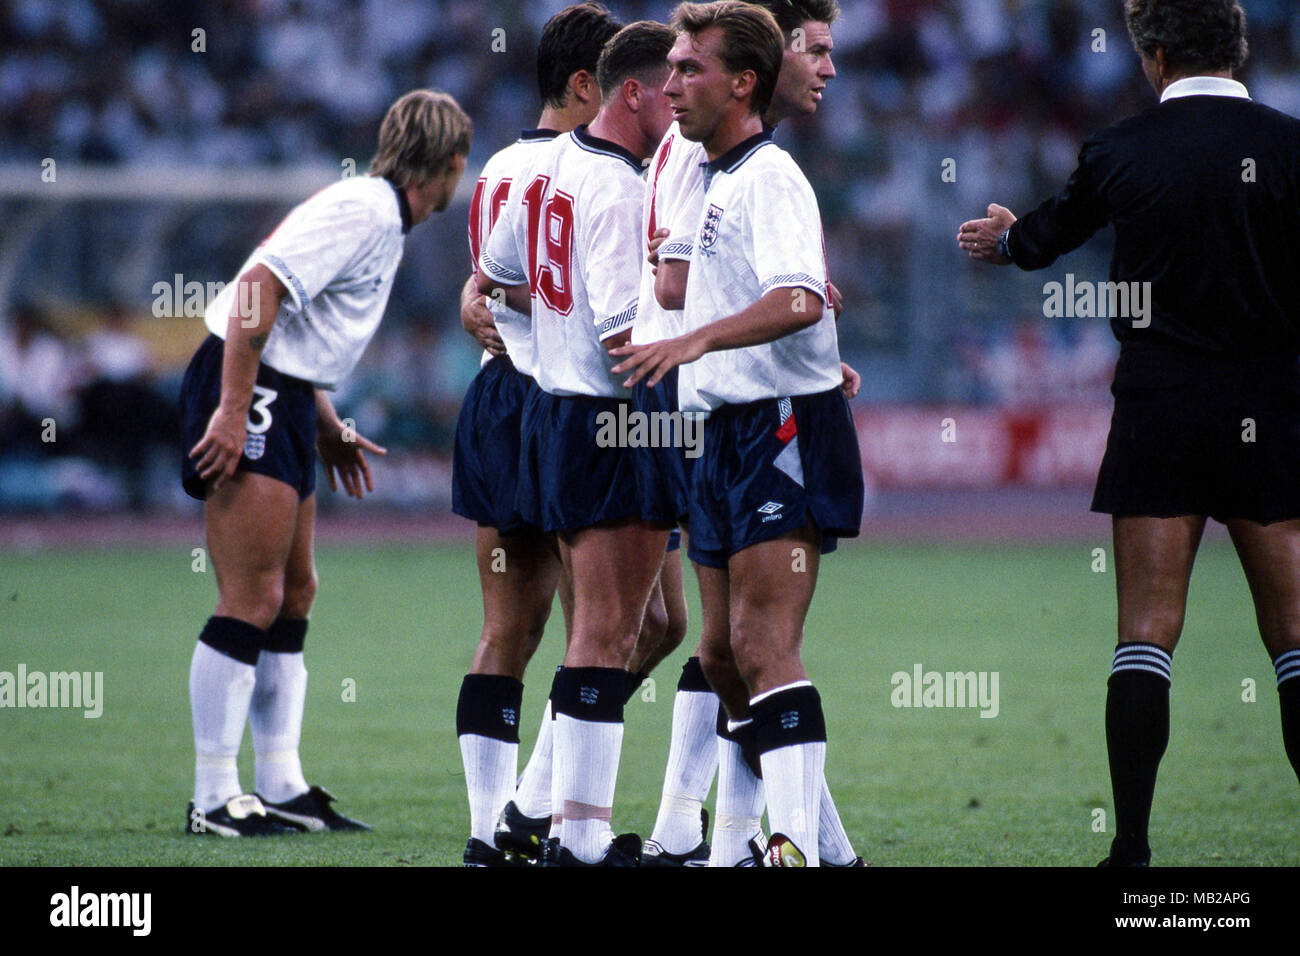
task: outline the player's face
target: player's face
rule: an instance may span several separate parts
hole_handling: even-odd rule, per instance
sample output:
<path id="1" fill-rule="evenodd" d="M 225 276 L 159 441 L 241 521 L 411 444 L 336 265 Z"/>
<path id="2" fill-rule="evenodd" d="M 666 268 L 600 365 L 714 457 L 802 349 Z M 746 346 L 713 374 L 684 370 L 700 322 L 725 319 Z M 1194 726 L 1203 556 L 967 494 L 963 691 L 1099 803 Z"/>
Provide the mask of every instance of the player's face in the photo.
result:
<path id="1" fill-rule="evenodd" d="M 670 101 L 673 116 L 679 123 L 683 135 L 688 139 L 701 142 L 709 140 L 724 117 L 728 107 L 733 101 L 733 85 L 736 78 L 726 70 L 719 55 L 724 41 L 722 28 L 710 27 L 694 37 L 684 32 L 680 33 L 668 57 L 671 72 L 663 92 Z"/>
<path id="2" fill-rule="evenodd" d="M 816 112 L 826 84 L 836 73 L 831 57 L 833 42 L 829 25 L 819 21 L 807 21 L 801 26 L 803 34 L 796 34 L 791 44 L 785 50 L 772 105 L 772 112 L 778 120 L 793 115 L 809 115 Z"/>

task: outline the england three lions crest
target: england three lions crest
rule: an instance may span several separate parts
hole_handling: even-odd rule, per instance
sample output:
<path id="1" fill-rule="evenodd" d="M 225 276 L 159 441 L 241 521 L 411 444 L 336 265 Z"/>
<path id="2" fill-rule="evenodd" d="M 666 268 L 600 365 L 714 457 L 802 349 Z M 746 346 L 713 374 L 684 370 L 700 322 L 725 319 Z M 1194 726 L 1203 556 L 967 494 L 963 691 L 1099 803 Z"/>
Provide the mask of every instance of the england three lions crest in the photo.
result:
<path id="1" fill-rule="evenodd" d="M 699 247 L 704 250 L 708 250 L 712 248 L 718 239 L 720 221 L 724 210 L 714 204 L 710 204 L 707 211 L 705 220 L 700 234 Z"/>

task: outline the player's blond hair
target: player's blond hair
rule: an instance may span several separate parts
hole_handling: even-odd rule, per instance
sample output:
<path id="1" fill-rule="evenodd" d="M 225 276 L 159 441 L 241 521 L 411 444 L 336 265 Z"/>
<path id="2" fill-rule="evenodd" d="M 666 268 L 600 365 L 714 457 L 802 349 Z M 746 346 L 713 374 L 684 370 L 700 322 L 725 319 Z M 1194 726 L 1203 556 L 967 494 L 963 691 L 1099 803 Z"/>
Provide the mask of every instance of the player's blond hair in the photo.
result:
<path id="1" fill-rule="evenodd" d="M 380 128 L 378 149 L 369 166 L 369 174 L 387 178 L 400 188 L 427 183 L 446 170 L 454 155 L 468 155 L 472 134 L 472 122 L 452 96 L 438 91 L 423 89 L 407 92 L 389 108 Z"/>

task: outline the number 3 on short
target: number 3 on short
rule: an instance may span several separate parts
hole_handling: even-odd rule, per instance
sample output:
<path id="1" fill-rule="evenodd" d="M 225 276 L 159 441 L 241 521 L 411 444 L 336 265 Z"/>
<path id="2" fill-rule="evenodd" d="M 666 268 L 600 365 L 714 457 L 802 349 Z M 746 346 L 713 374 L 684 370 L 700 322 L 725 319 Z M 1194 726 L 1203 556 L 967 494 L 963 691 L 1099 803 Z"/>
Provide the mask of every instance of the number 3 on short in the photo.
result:
<path id="1" fill-rule="evenodd" d="M 272 417 L 269 407 L 278 395 L 278 391 L 254 384 L 254 399 L 249 412 L 246 428 L 250 434 L 263 434 L 269 429 L 272 423 Z"/>

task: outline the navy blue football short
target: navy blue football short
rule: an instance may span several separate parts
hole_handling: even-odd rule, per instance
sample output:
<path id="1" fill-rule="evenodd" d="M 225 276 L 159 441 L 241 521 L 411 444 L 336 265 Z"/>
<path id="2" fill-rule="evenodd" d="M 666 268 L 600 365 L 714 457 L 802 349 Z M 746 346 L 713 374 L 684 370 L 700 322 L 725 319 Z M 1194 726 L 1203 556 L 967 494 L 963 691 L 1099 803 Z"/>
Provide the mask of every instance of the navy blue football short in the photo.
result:
<path id="1" fill-rule="evenodd" d="M 628 406 L 627 400 L 602 397 L 552 395 L 537 387 L 528 396 L 522 418 L 518 489 L 515 503 L 523 519 L 547 532 L 574 531 L 604 522 L 640 518 L 640 507 L 637 499 L 634 460 L 630 450 L 618 443 L 598 440 L 603 428 L 619 420 L 620 406 Z"/>
<path id="2" fill-rule="evenodd" d="M 516 504 L 522 415 L 527 396 L 536 387 L 532 378 L 519 372 L 507 355 L 493 358 L 481 368 L 467 392 L 458 417 L 453 458 L 452 509 L 456 514 L 497 530 L 503 535 L 527 532 L 531 526 L 523 520 Z"/>
<path id="3" fill-rule="evenodd" d="M 751 546 L 792 533 L 812 520 L 822 534 L 822 554 L 835 550 L 838 538 L 858 536 L 864 505 L 864 482 L 855 426 L 844 395 L 839 388 L 818 394 L 724 406 L 712 412 L 704 427 L 704 453 L 694 466 L 689 528 L 689 557 L 695 562 L 712 568 L 726 568 L 731 556 Z"/>
<path id="4" fill-rule="evenodd" d="M 248 418 L 246 439 L 238 470 L 264 475 L 286 483 L 296 490 L 301 502 L 314 493 L 316 481 L 316 454 L 317 416 L 313 384 L 284 374 L 264 364 L 259 364 Z M 185 372 L 180 395 L 183 439 L 182 484 L 189 496 L 202 500 L 206 495 L 205 482 L 200 478 L 188 453 L 202 439 L 212 415 L 220 403 L 224 341 L 210 334 L 197 350 Z"/>
<path id="5" fill-rule="evenodd" d="M 689 511 L 690 490 L 689 479 L 691 466 L 702 452 L 703 420 L 678 411 L 678 370 L 674 368 L 652 389 L 642 380 L 633 387 L 632 408 L 643 416 L 646 427 L 643 443 L 637 443 L 632 449 L 636 472 L 637 493 L 643 519 L 658 524 L 671 525 L 686 521 Z"/>

